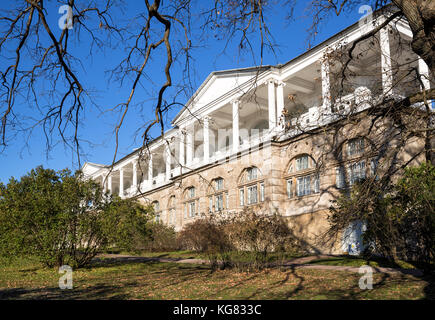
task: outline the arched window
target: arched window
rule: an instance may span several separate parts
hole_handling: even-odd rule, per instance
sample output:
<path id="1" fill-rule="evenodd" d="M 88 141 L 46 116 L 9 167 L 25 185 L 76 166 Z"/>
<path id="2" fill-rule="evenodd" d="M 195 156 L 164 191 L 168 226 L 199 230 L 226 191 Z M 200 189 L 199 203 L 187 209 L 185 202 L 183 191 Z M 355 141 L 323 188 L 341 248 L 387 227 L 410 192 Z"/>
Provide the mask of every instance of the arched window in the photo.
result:
<path id="1" fill-rule="evenodd" d="M 360 156 L 364 154 L 365 148 L 365 139 L 360 137 L 356 138 L 355 138 L 348 141 L 346 145 L 347 152 L 347 156 L 349 157 Z"/>
<path id="2" fill-rule="evenodd" d="M 225 208 L 228 209 L 228 192 L 226 188 L 225 190 L 225 183 L 223 178 L 219 177 L 220 178 L 213 179 L 208 193 L 209 195 L 209 212 L 211 213 L 212 212 L 223 211 Z"/>
<path id="3" fill-rule="evenodd" d="M 316 162 L 310 155 L 306 154 L 302 154 L 293 158 L 290 162 L 288 168 L 286 176 L 286 181 L 287 197 L 289 198 L 300 197 L 308 195 L 315 194 L 320 192 L 320 188 L 319 175 L 316 169 Z"/>
<path id="4" fill-rule="evenodd" d="M 239 206 L 251 205 L 256 204 L 265 200 L 265 186 L 263 178 L 258 168 L 254 166 L 244 169 L 239 180 Z"/>
<path id="5" fill-rule="evenodd" d="M 192 218 L 199 213 L 199 199 L 196 193 L 196 188 L 192 186 L 185 190 L 185 195 L 184 200 L 185 198 L 184 207 L 184 217 L 187 218 Z"/>
<path id="6" fill-rule="evenodd" d="M 368 174 L 377 178 L 377 172 L 378 162 L 371 150 L 369 140 L 363 137 L 358 137 L 349 140 L 343 144 L 342 151 L 343 156 L 345 162 L 336 168 L 336 187 L 339 189 L 350 187 L 356 183 L 365 179 Z M 367 161 L 369 161 L 369 166 L 367 162 Z"/>

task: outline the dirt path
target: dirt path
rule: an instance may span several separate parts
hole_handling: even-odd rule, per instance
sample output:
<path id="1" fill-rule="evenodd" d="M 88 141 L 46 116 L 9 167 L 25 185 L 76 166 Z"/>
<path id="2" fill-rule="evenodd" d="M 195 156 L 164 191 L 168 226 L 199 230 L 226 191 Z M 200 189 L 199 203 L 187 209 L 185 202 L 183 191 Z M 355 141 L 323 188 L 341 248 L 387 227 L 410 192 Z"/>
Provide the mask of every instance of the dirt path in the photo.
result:
<path id="1" fill-rule="evenodd" d="M 292 259 L 279 265 L 293 269 L 306 269 L 327 270 L 336 271 L 359 272 L 359 267 L 326 265 L 316 264 L 309 264 L 311 261 L 330 258 L 335 256 L 327 255 L 315 255 L 306 257 Z M 109 260 L 109 262 L 113 261 L 120 262 L 167 262 L 193 264 L 208 264 L 210 261 L 203 259 L 195 259 L 191 258 L 187 259 L 183 258 L 174 258 L 154 257 L 136 256 L 116 254 L 101 254 L 94 260 L 101 261 L 98 257 L 104 258 L 105 261 Z M 418 269 L 400 269 L 380 267 L 372 267 L 373 272 L 391 274 L 406 274 L 416 276 L 423 276 L 423 272 Z"/>

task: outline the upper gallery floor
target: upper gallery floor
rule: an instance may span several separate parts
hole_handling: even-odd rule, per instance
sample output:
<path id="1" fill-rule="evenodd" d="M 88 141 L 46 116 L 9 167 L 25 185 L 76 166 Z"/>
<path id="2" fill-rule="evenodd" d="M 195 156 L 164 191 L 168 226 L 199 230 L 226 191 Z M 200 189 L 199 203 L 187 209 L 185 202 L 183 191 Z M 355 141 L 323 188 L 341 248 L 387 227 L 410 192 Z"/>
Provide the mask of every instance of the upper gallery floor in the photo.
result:
<path id="1" fill-rule="evenodd" d="M 362 36 L 382 24 L 386 16 L 381 14 L 373 19 L 373 23 L 356 23 L 308 51 L 283 65 L 255 67 L 212 72 L 171 122 L 174 127 L 145 147 L 135 151 L 111 165 L 85 163 L 82 170 L 88 176 L 102 183 L 105 189 L 122 197 L 131 197 L 168 184 L 181 175 L 232 156 L 273 140 L 284 140 L 339 119 L 350 112 L 359 112 L 388 96 L 399 98 L 422 88 L 428 89 L 434 85 L 426 63 L 411 51 L 412 32 L 403 20 L 393 21 L 374 36 L 359 42 Z M 423 81 L 417 81 L 410 70 L 417 70 Z M 352 53 L 353 59 L 348 63 L 348 54 L 356 40 Z"/>

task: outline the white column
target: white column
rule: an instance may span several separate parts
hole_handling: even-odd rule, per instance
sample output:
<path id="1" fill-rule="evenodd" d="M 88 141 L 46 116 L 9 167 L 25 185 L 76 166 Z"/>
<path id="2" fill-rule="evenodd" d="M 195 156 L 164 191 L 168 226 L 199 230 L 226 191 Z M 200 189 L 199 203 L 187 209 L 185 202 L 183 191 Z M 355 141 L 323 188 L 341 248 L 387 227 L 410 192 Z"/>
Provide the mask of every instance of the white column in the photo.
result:
<path id="1" fill-rule="evenodd" d="M 193 160 L 194 143 L 193 138 L 194 124 L 193 124 L 186 128 L 186 164 L 190 166 Z"/>
<path id="2" fill-rule="evenodd" d="M 269 125 L 269 131 L 271 131 L 275 129 L 276 125 L 276 109 L 275 88 L 275 80 L 272 79 L 268 81 L 268 105 Z"/>
<path id="3" fill-rule="evenodd" d="M 137 159 L 135 159 L 132 161 L 133 173 L 133 179 L 132 184 L 134 189 L 136 190 L 137 188 Z"/>
<path id="4" fill-rule="evenodd" d="M 120 168 L 119 171 L 120 176 L 119 185 L 119 196 L 122 197 L 123 197 L 124 193 L 124 186 L 123 175 L 124 171 L 123 173 L 123 168 Z"/>
<path id="5" fill-rule="evenodd" d="M 419 72 L 421 79 L 423 83 L 423 88 L 421 89 L 428 90 L 430 89 L 430 85 L 429 70 L 427 65 L 423 59 L 419 58 L 418 64 Z"/>
<path id="6" fill-rule="evenodd" d="M 152 186 L 153 172 L 153 159 L 151 151 L 149 151 L 148 167 L 148 182 L 150 186 Z"/>
<path id="7" fill-rule="evenodd" d="M 239 148 L 239 101 L 237 100 L 233 100 L 232 103 L 232 116 L 233 120 L 232 127 L 232 131 L 233 137 L 232 136 L 233 145 L 232 143 L 233 152 L 238 152 Z"/>
<path id="8" fill-rule="evenodd" d="M 330 81 L 330 73 L 329 62 L 325 56 L 322 62 L 321 60 L 321 72 L 322 88 L 322 92 L 323 108 L 329 111 L 330 111 L 331 103 Z"/>
<path id="9" fill-rule="evenodd" d="M 165 156 L 165 163 L 166 167 L 165 169 L 166 177 L 166 181 L 169 181 L 171 177 L 170 178 L 171 168 L 171 157 L 170 148 L 167 142 L 165 142 L 165 146 L 164 150 Z"/>
<path id="10" fill-rule="evenodd" d="M 209 119 L 206 115 L 203 120 L 203 140 L 204 146 L 203 150 L 204 154 L 204 163 L 208 163 L 210 155 L 209 144 Z"/>
<path id="11" fill-rule="evenodd" d="M 180 143 L 179 144 L 179 156 L 178 160 L 180 168 L 180 174 L 182 174 L 183 167 L 185 164 L 185 135 L 186 133 L 184 129 L 180 129 L 179 132 Z"/>
<path id="12" fill-rule="evenodd" d="M 108 179 L 108 189 L 110 194 L 112 194 L 112 177 L 113 176 L 109 175 L 107 181 Z"/>
<path id="13" fill-rule="evenodd" d="M 381 66 L 382 78 L 383 94 L 385 95 L 392 94 L 393 79 L 391 59 L 390 44 L 389 34 L 388 30 L 388 26 L 380 30 L 380 37 L 381 59 Z"/>
<path id="14" fill-rule="evenodd" d="M 277 128 L 280 127 L 281 129 L 284 128 L 284 122 L 279 126 L 279 122 L 281 119 L 283 115 L 284 107 L 284 89 L 285 83 L 283 82 L 279 82 L 277 88 L 277 124 Z"/>

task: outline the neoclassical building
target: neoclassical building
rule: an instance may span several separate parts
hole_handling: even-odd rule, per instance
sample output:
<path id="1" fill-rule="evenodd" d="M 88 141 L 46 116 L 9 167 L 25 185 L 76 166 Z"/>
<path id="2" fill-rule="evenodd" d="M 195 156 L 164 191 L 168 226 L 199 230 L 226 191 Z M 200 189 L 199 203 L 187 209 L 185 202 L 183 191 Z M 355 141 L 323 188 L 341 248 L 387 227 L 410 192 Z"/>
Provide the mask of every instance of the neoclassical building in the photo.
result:
<path id="1" fill-rule="evenodd" d="M 380 15 L 368 24 L 356 23 L 301 55 L 281 65 L 256 67 L 212 72 L 172 121 L 173 128 L 153 141 L 144 149 L 138 149 L 110 166 L 86 162 L 82 171 L 93 179 L 101 182 L 106 190 L 122 197 L 136 197 L 141 201 L 153 203 L 158 221 L 174 226 L 177 231 L 203 213 L 240 211 L 249 206 L 278 213 L 287 219 L 293 231 L 313 250 L 323 252 L 345 252 L 359 244 L 358 231 L 351 237 L 337 241 L 328 248 L 318 242 L 328 225 L 327 218 L 331 201 L 344 189 L 349 188 L 359 179 L 376 175 L 381 150 L 373 140 L 381 134 L 381 128 L 376 128 L 366 135 L 365 130 L 371 124 L 367 112 L 376 100 L 387 95 L 401 97 L 421 85 L 411 80 L 406 83 L 406 78 L 394 66 L 408 63 L 427 79 L 423 84 L 427 90 L 430 86 L 428 67 L 410 49 L 412 34 L 405 21 L 395 21 L 384 28 L 373 38 L 358 44 L 353 53 L 356 58 L 349 67 L 352 73 L 340 91 L 335 85 L 339 80 L 340 63 L 333 58 L 335 52 L 348 50 L 353 42 L 382 22 L 385 17 Z M 421 152 L 422 144 L 416 140 L 408 145 L 409 152 L 401 152 L 398 158 L 403 160 L 415 153 Z M 349 121 L 349 114 L 359 121 Z M 389 146 L 394 149 L 394 141 L 389 141 Z"/>

